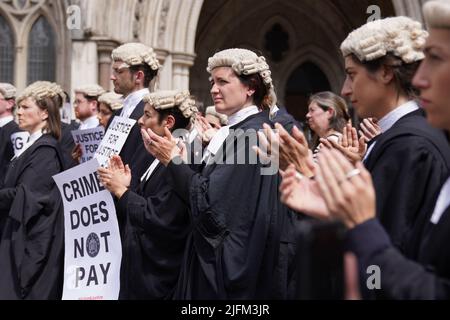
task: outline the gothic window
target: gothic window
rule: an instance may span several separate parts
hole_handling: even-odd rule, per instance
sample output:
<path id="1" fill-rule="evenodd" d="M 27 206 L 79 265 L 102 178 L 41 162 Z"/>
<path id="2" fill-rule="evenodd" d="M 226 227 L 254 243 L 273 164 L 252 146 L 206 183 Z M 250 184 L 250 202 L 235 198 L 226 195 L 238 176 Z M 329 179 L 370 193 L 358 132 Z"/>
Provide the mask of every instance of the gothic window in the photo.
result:
<path id="1" fill-rule="evenodd" d="M 28 76 L 27 83 L 29 84 L 38 81 L 55 81 L 56 49 L 54 32 L 51 26 L 45 17 L 41 16 L 34 24 L 29 35 L 28 44 Z"/>
<path id="2" fill-rule="evenodd" d="M 0 15 L 0 82 L 14 83 L 14 58 L 15 57 L 14 40 L 13 33 L 11 28 L 4 17 Z"/>
<path id="3" fill-rule="evenodd" d="M 283 28 L 280 24 L 276 23 L 272 27 L 265 35 L 265 49 L 269 52 L 271 56 L 271 60 L 275 62 L 280 62 L 283 58 L 284 54 L 290 49 L 289 44 L 289 35 Z"/>

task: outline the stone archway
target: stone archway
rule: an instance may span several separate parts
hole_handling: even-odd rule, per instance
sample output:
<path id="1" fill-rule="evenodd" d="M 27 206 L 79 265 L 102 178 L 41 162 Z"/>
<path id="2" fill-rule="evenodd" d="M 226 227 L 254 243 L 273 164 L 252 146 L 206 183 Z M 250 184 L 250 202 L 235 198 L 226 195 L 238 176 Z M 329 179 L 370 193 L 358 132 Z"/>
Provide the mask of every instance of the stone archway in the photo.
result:
<path id="1" fill-rule="evenodd" d="M 207 59 L 217 51 L 227 48 L 240 46 L 257 50 L 268 59 L 280 104 L 285 105 L 285 95 L 288 78 L 296 68 L 306 61 L 311 61 L 322 70 L 330 84 L 331 90 L 338 93 L 344 78 L 343 61 L 339 48 L 340 44 L 351 30 L 365 23 L 368 17 L 366 12 L 369 5 L 375 4 L 380 6 L 383 16 L 394 15 L 394 8 L 391 3 L 380 0 L 361 0 L 357 2 L 351 2 L 343 0 L 305 1 L 273 0 L 262 1 L 252 0 L 231 0 L 225 1 L 205 0 L 199 18 L 196 37 L 195 50 L 197 57 L 190 73 L 190 84 L 191 92 L 196 95 L 198 99 L 206 104 L 210 104 L 208 75 L 205 70 L 207 65 Z M 282 48 L 281 52 L 270 52 L 274 46 L 267 46 L 265 42 L 268 32 L 278 33 L 286 42 L 275 44 Z M 272 54 L 278 55 L 275 59 Z"/>
<path id="2" fill-rule="evenodd" d="M 91 71 L 91 82 L 99 81 L 105 87 L 110 86 L 111 51 L 121 44 L 128 42 L 141 42 L 154 48 L 163 67 L 160 73 L 159 82 L 159 89 L 189 89 L 189 69 L 193 65 L 195 57 L 194 46 L 197 23 L 203 0 L 77 0 L 85 15 L 83 21 L 83 29 L 74 43 L 75 63 L 73 69 L 75 76 L 74 82 L 81 82 L 80 73 L 77 69 L 94 70 L 98 68 L 98 74 Z"/>
<path id="3" fill-rule="evenodd" d="M 311 94 L 323 91 L 331 91 L 331 86 L 326 76 L 318 66 L 312 62 L 306 61 L 299 66 L 290 74 L 285 87 L 285 106 L 289 113 L 295 117 L 297 121 L 304 122 L 306 119 L 306 115 L 308 112 L 307 103 Z"/>

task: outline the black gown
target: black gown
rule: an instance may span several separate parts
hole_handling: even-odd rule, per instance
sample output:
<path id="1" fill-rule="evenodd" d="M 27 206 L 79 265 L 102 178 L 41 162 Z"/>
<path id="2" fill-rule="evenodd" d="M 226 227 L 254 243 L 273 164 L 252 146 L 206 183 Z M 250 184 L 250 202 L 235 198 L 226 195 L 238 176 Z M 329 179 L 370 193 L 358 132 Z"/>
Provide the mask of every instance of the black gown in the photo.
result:
<path id="1" fill-rule="evenodd" d="M 121 279 L 120 299 L 171 299 L 175 289 L 185 248 L 188 231 L 190 227 L 188 204 L 178 196 L 168 182 L 167 169 L 159 163 L 148 180 L 141 182 L 136 193 L 128 190 L 117 203 L 118 214 L 121 218 L 122 250 Z"/>
<path id="2" fill-rule="evenodd" d="M 366 168 L 371 172 L 376 192 L 377 217 L 390 236 L 394 245 L 410 258 L 416 257 L 420 241 L 427 229 L 427 222 L 430 218 L 430 207 L 433 207 L 441 187 L 448 175 L 450 166 L 450 150 L 444 133 L 432 127 L 427 123 L 422 110 L 417 110 L 403 117 L 377 139 L 376 143 L 365 164 Z"/>
<path id="3" fill-rule="evenodd" d="M 72 152 L 75 146 L 75 144 L 71 131 L 79 129 L 79 124 L 75 121 L 71 121 L 71 123 L 69 124 L 62 122 L 61 125 L 61 138 L 59 142 L 64 162 L 64 168 L 67 169 L 74 167 L 79 163 L 71 157 Z"/>
<path id="4" fill-rule="evenodd" d="M 274 278 L 280 279 L 276 283 L 274 290 L 274 298 L 286 300 L 287 299 L 297 299 L 298 273 L 297 268 L 299 267 L 298 262 L 298 253 L 299 228 L 301 222 L 309 217 L 294 211 L 286 207 L 279 209 L 284 210 L 285 214 L 280 214 L 282 229 L 280 239 L 280 245 L 278 261 L 274 274 Z M 294 125 L 302 132 L 303 126 L 287 111 L 285 107 L 280 106 L 278 111 L 270 116 L 272 127 L 278 122 L 287 132 L 292 133 Z"/>
<path id="5" fill-rule="evenodd" d="M 14 149 L 11 140 L 11 135 L 17 132 L 21 131 L 15 121 L 12 121 L 0 128 L 0 188 L 2 188 L 6 174 L 10 161 L 14 155 Z"/>
<path id="6" fill-rule="evenodd" d="M 440 220 L 435 226 L 430 223 L 430 232 L 422 242 L 421 248 L 416 259 L 409 259 L 393 246 L 388 235 L 377 220 L 373 219 L 358 226 L 349 232 L 348 237 L 349 248 L 355 252 L 362 270 L 366 270 L 367 266 L 378 265 L 381 271 L 379 296 L 386 298 L 403 300 L 408 299 L 421 299 L 425 300 L 450 299 L 450 252 L 447 246 L 450 241 L 450 207 L 447 207 Z"/>
<path id="7" fill-rule="evenodd" d="M 175 298 L 180 299 L 268 299 L 280 297 L 279 289 L 286 286 L 280 283 L 280 275 L 286 272 L 278 270 L 281 233 L 286 212 L 285 207 L 280 203 L 278 188 L 280 180 L 279 174 L 269 175 L 261 175 L 262 164 L 216 164 L 206 165 L 200 173 L 196 173 L 187 164 L 177 165 L 172 161 L 168 166 L 168 171 L 177 194 L 190 203 L 191 219 L 193 228 L 189 236 Z M 260 130 L 264 123 L 270 123 L 268 112 L 264 111 L 249 117 L 231 128 L 244 130 L 249 129 Z M 250 154 L 249 144 L 254 144 L 248 141 L 237 145 L 230 154 L 233 156 Z M 224 146 L 232 147 L 236 141 L 233 136 L 229 136 Z M 219 151 L 215 158 L 220 158 L 225 155 Z"/>
<path id="8" fill-rule="evenodd" d="M 45 133 L 19 157 L 12 161 L 5 180 L 5 186 L 0 191 L 0 216 L 5 221 L 1 231 L 0 252 L 0 299 L 60 299 L 62 294 L 64 254 L 64 219 L 62 201 L 52 176 L 61 172 L 63 162 L 56 139 Z"/>

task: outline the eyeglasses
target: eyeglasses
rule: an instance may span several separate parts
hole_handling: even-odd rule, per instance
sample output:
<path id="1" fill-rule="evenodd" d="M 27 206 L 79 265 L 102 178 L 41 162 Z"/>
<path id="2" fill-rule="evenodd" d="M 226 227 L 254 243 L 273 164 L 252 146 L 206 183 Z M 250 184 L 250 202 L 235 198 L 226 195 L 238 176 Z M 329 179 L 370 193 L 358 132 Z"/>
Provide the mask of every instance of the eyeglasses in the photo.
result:
<path id="1" fill-rule="evenodd" d="M 73 104 L 74 106 L 79 105 L 83 103 L 87 103 L 89 101 L 87 100 L 75 100 Z"/>
<path id="2" fill-rule="evenodd" d="M 112 115 L 112 112 L 111 111 L 99 110 L 99 114 L 107 116 Z"/>

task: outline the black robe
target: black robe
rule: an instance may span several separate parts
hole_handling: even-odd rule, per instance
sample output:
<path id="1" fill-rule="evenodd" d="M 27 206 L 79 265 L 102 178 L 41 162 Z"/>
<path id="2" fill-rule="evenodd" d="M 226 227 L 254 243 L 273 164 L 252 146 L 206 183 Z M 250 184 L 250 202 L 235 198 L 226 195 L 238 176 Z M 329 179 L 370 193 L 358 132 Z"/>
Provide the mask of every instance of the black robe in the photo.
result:
<path id="1" fill-rule="evenodd" d="M 12 161 L 5 180 L 5 187 L 0 190 L 0 215 L 4 221 L 1 237 L 0 248 L 0 299 L 60 299 L 62 294 L 64 254 L 64 219 L 62 201 L 52 176 L 61 172 L 63 162 L 56 139 L 49 135 L 44 134 L 19 157 Z"/>
<path id="2" fill-rule="evenodd" d="M 64 169 L 68 169 L 78 165 L 78 162 L 72 158 L 72 152 L 75 146 L 74 140 L 71 132 L 74 130 L 78 130 L 79 124 L 72 120 L 70 124 L 62 122 L 61 125 L 61 138 L 59 142 L 62 155 L 64 162 Z"/>
<path id="3" fill-rule="evenodd" d="M 261 175 L 262 164 L 217 164 L 206 165 L 200 173 L 196 173 L 187 164 L 176 165 L 173 160 L 168 166 L 171 181 L 178 195 L 190 203 L 192 224 L 193 228 L 188 238 L 186 251 L 175 297 L 177 299 L 267 299 L 279 297 L 280 280 L 276 269 L 279 264 L 280 235 L 286 208 L 280 204 L 278 188 L 280 180 L 279 174 L 269 175 Z M 263 123 L 270 123 L 268 112 L 264 111 L 248 118 L 232 128 L 245 130 L 250 129 L 258 130 L 262 128 Z M 248 143 L 238 144 L 231 155 L 248 155 L 252 152 Z M 236 142 L 234 136 L 229 136 L 224 146 L 230 147 Z M 219 151 L 215 158 L 220 158 L 225 155 Z"/>
<path id="4" fill-rule="evenodd" d="M 422 239 L 422 246 L 416 259 L 409 259 L 393 246 L 387 233 L 376 219 L 369 220 L 350 231 L 347 238 L 350 249 L 356 254 L 361 270 L 365 270 L 372 265 L 378 266 L 381 272 L 379 296 L 390 299 L 421 299 L 425 300 L 450 299 L 450 252 L 447 246 L 450 241 L 450 207 L 447 208 L 436 225 L 430 223 L 430 231 L 426 238 Z M 363 273 L 363 284 L 369 275 Z"/>
<path id="5" fill-rule="evenodd" d="M 371 172 L 376 192 L 377 216 L 391 238 L 394 245 L 411 258 L 416 258 L 420 240 L 426 230 L 427 222 L 430 217 L 430 207 L 433 207 L 440 189 L 448 175 L 450 166 L 450 150 L 444 133 L 432 127 L 427 123 L 422 110 L 418 110 L 403 117 L 377 139 L 376 143 L 365 164 L 366 168 Z"/>
<path id="6" fill-rule="evenodd" d="M 121 216 L 122 252 L 120 299 L 172 299 L 176 285 L 185 248 L 188 231 L 190 227 L 188 204 L 178 196 L 168 182 L 167 169 L 159 163 L 148 180 L 140 183 L 137 192 L 127 191 L 117 203 L 118 215 Z"/>
<path id="7" fill-rule="evenodd" d="M 290 114 L 288 112 L 284 107 L 280 107 L 278 111 L 275 113 L 271 115 L 270 119 L 272 124 L 278 123 L 282 125 L 287 131 L 291 133 L 294 126 L 296 126 L 301 132 L 302 128 L 302 125 Z"/>
<path id="8" fill-rule="evenodd" d="M 287 299 L 297 299 L 297 287 L 299 284 L 297 280 L 298 276 L 298 249 L 299 229 L 301 221 L 309 218 L 290 209 L 283 206 L 279 208 L 286 213 L 278 215 L 281 221 L 281 229 L 279 254 L 273 277 L 277 280 L 273 289 L 273 298 L 286 300 Z M 286 130 L 291 134 L 294 126 L 302 131 L 302 126 L 285 108 L 280 106 L 278 111 L 270 116 L 270 123 L 273 127 L 277 122 Z"/>
<path id="9" fill-rule="evenodd" d="M 17 132 L 21 131 L 15 121 L 11 121 L 4 126 L 0 128 L 0 188 L 2 188 L 6 174 L 10 161 L 14 155 L 14 149 L 11 140 L 11 135 Z"/>

